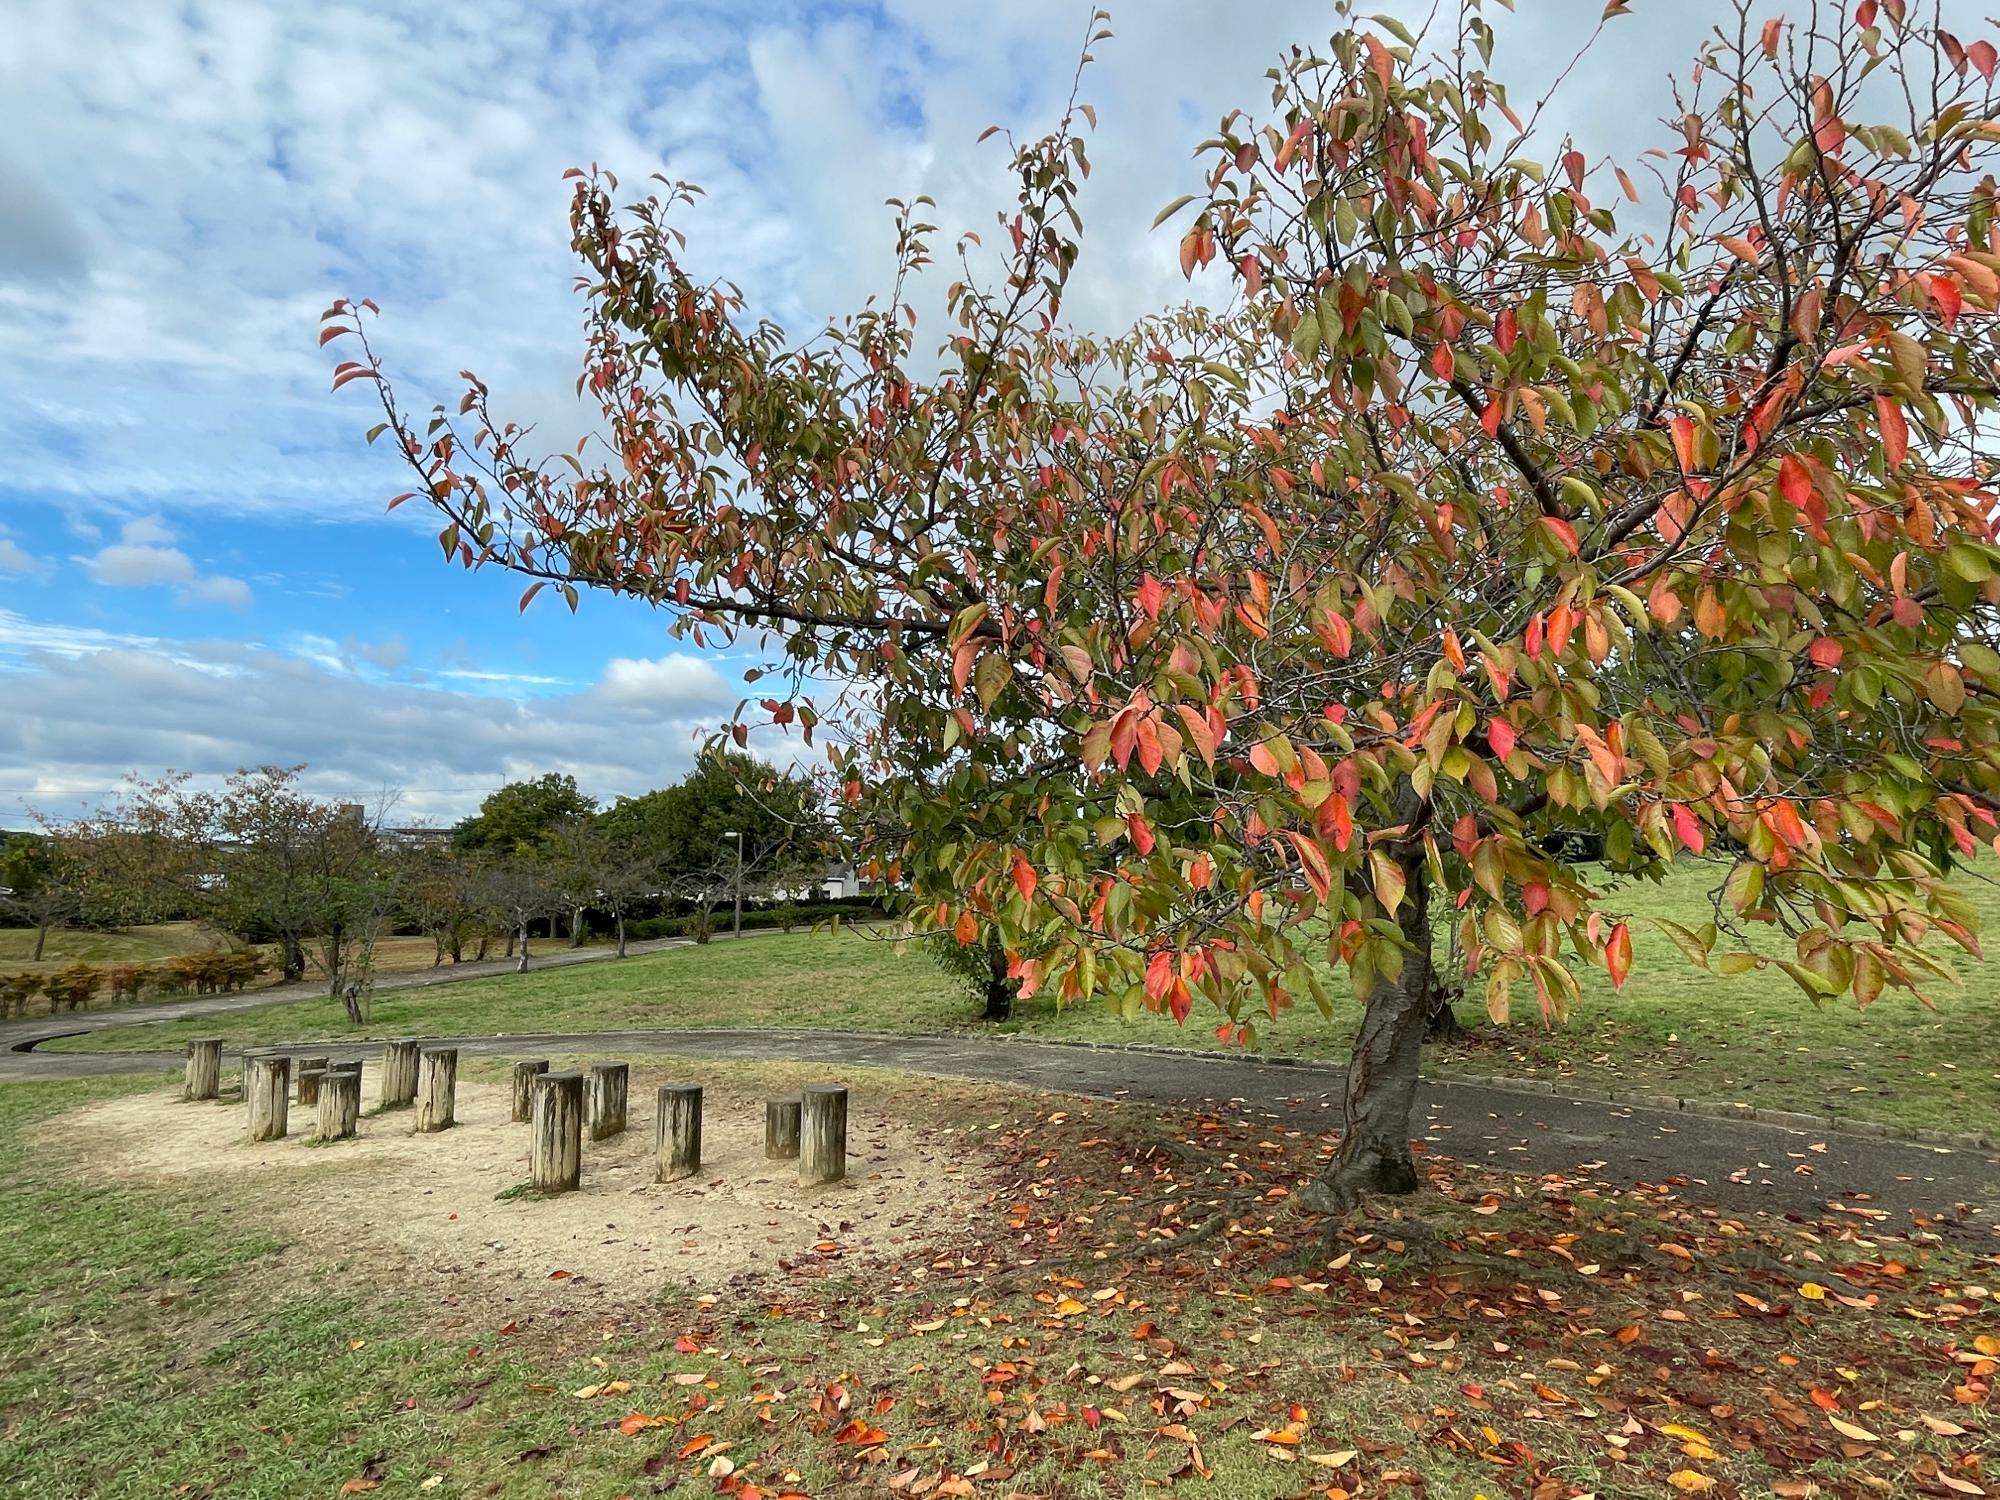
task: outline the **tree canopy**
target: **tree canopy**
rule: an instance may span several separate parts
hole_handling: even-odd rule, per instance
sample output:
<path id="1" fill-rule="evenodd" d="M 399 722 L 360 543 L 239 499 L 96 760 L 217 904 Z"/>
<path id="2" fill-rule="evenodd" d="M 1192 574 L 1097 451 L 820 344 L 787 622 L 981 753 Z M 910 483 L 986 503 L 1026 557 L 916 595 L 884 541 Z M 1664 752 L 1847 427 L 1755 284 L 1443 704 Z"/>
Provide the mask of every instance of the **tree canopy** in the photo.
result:
<path id="1" fill-rule="evenodd" d="M 582 388 L 602 404 L 602 446 L 551 458 L 491 409 L 483 384 L 425 422 L 398 406 L 363 323 L 374 304 L 335 303 L 322 339 L 357 338 L 333 382 L 373 381 L 449 558 L 560 589 L 601 588 L 652 602 L 693 642 L 769 642 L 771 688 L 736 723 L 826 742 L 848 816 L 885 836 L 872 853 L 927 929 L 1003 932 L 1025 989 L 1187 1015 L 1204 996 L 1236 1032 L 1301 1000 L 1334 1006 L 1314 961 L 1343 972 L 1363 1007 L 1330 1197 L 1413 1187 L 1408 1131 L 1438 921 L 1503 1020 L 1519 1000 L 1559 1017 L 1585 964 L 1625 980 L 1632 948 L 1617 889 L 1679 857 L 1718 861 L 1717 921 L 1672 934 L 1693 964 L 1782 967 L 1813 1000 L 1928 988 L 1945 970 L 1924 939 L 1977 940 L 1943 869 L 1994 836 L 2000 793 L 2000 560 L 1981 422 L 1994 405 L 1996 53 L 1883 0 L 1766 17 L 1735 3 L 1684 79 L 1653 151 L 1621 164 L 1508 97 L 1479 0 L 1465 0 L 1418 33 L 1377 17 L 1279 59 L 1260 111 L 1232 110 L 1201 145 L 1195 191 L 1168 205 L 1183 266 L 1220 304 L 1165 310 L 1114 336 L 1068 327 L 1061 304 L 1080 255 L 1091 107 L 1075 100 L 1047 136 L 1011 147 L 1019 195 L 999 216 L 996 273 L 953 278 L 942 345 L 919 342 L 911 283 L 932 270 L 927 202 L 896 205 L 894 294 L 801 341 L 751 314 L 744 292 L 692 270 L 679 227 L 690 185 L 621 205 L 610 173 L 577 171 L 571 221 L 590 311 Z M 1604 860 L 1586 867 L 1559 833 L 1582 831 Z"/>
<path id="2" fill-rule="evenodd" d="M 593 817 L 597 809 L 595 800 L 581 792 L 573 775 L 551 771 L 535 779 L 508 783 L 486 796 L 478 813 L 455 826 L 453 840 L 461 848 L 517 853 L 535 850 L 564 820 Z"/>

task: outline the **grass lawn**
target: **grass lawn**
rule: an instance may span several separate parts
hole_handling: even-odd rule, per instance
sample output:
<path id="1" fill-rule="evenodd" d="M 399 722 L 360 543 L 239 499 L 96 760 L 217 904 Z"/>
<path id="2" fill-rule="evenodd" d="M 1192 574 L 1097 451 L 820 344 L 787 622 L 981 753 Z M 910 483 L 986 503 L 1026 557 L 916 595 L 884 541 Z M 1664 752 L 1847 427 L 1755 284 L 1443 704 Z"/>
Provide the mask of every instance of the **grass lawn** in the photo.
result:
<path id="1" fill-rule="evenodd" d="M 43 959 L 38 963 L 33 960 L 37 932 L 31 928 L 0 927 L 0 973 L 50 971 L 77 960 L 97 965 L 144 963 L 227 945 L 226 941 L 210 930 L 190 921 L 136 927 L 117 931 L 91 931 L 57 928 L 49 932 Z"/>
<path id="2" fill-rule="evenodd" d="M 299 1237 L 289 1215 L 357 1188 L 337 1149 L 302 1155 L 282 1196 L 232 1179 L 222 1159 L 197 1195 L 143 1183 L 91 1185 L 89 1156 L 27 1149 L 40 1123 L 95 1098 L 164 1087 L 161 1079 L 0 1086 L 0 1491 L 53 1500 L 225 1495 L 241 1500 L 364 1494 L 608 1499 L 639 1494 L 1037 1496 L 1092 1500 L 1154 1492 L 1239 1500 L 1310 1494 L 1345 1500 L 1627 1500 L 1664 1494 L 1886 1496 L 1989 1493 L 1996 1460 L 1991 1242 L 1941 1244 L 1864 1225 L 1725 1224 L 1665 1198 L 1601 1198 L 1573 1184 L 1432 1171 L 1427 1194 L 1341 1228 L 1330 1247 L 1293 1199 L 1325 1149 L 1318 1140 L 1259 1120 L 1154 1117 L 1105 1105 L 860 1074 L 854 1086 L 894 1098 L 935 1135 L 964 1132 L 994 1188 L 946 1256 L 849 1275 L 837 1259 L 710 1297 L 679 1288 L 622 1298 L 528 1268 L 525 1282 L 364 1255 L 335 1236 Z"/>
<path id="3" fill-rule="evenodd" d="M 1893 992 L 1864 1012 L 1849 1001 L 1818 1007 L 1777 971 L 1726 977 L 1693 968 L 1644 917 L 1663 916 L 1695 927 L 1708 918 L 1709 870 L 1683 866 L 1662 887 L 1640 886 L 1618 898 L 1634 913 L 1635 967 L 1622 995 L 1597 970 L 1583 976 L 1584 997 L 1565 1024 L 1547 1028 L 1531 1009 L 1505 1028 L 1487 1026 L 1474 1003 L 1460 1009 L 1475 1030 L 1456 1046 L 1431 1049 L 1430 1071 L 1569 1079 L 1586 1086 L 1750 1103 L 1829 1116 L 1959 1130 L 2000 1119 L 2000 965 L 1959 955 L 1962 986 L 1941 988 L 1934 1011 Z M 220 1034 L 239 1042 L 278 1042 L 316 1037 L 468 1034 L 651 1027 L 795 1027 L 910 1032 L 977 1030 L 974 1004 L 952 990 L 924 957 L 857 931 L 717 943 L 628 960 L 377 996 L 369 1026 L 355 1033 L 332 1001 L 244 1012 L 209 1020 L 121 1028 L 52 1044 L 64 1050 L 179 1048 L 192 1036 Z M 1128 1021 L 1094 1004 L 1062 1010 L 1040 999 L 1020 1006 L 1005 1031 L 1039 1037 L 1219 1047 L 1199 1012 L 1184 1028 L 1151 1013 Z M 1263 1028 L 1257 1047 L 1275 1053 L 1341 1060 L 1357 1017 L 1349 1003 L 1329 1018 L 1298 1010 Z M 1966 877 L 1991 933 L 2000 933 L 2000 886 Z"/>

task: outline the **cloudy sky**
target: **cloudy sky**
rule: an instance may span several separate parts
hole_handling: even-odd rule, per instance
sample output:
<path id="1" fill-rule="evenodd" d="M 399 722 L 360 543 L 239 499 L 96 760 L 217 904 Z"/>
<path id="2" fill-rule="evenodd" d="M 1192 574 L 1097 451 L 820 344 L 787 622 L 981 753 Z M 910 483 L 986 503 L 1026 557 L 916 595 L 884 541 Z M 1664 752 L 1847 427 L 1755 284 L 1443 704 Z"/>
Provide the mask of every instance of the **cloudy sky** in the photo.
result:
<path id="1" fill-rule="evenodd" d="M 383 512 L 402 482 L 389 455 L 365 448 L 365 385 L 330 396 L 315 320 L 334 295 L 380 301 L 379 342 L 414 406 L 455 396 L 454 371 L 470 366 L 491 381 L 500 407 L 560 430 L 581 420 L 569 395 L 580 347 L 561 171 L 594 160 L 635 184 L 654 171 L 701 182 L 711 194 L 692 224 L 696 258 L 789 325 L 804 328 L 856 304 L 884 279 L 888 197 L 931 193 L 945 234 L 986 227 L 1008 195 L 1001 142 L 974 143 L 989 123 L 1035 133 L 1054 120 L 1089 16 L 1090 0 L 589 0 L 0 0 L 0 828 L 101 795 L 129 770 L 223 773 L 245 763 L 306 761 L 327 795 L 400 787 L 407 814 L 453 818 L 501 780 L 562 768 L 602 797 L 662 784 L 740 696 L 741 659 L 677 654 L 647 612 L 602 601 L 516 613 L 517 586 L 444 569 L 421 517 Z M 1102 327 L 1182 296 L 1171 231 L 1147 232 L 1157 207 L 1197 186 L 1189 152 L 1231 106 L 1266 103 L 1262 74 L 1288 43 L 1321 40 L 1339 23 L 1329 0 L 1125 0 L 1083 93 L 1100 111 L 1083 267 L 1069 311 Z M 1567 91 L 1562 120 L 1620 141 L 1665 106 L 1665 79 L 1724 10 L 1719 0 L 1634 0 Z M 1595 25 L 1603 0 L 1519 0 L 1495 70 L 1533 85 Z"/>

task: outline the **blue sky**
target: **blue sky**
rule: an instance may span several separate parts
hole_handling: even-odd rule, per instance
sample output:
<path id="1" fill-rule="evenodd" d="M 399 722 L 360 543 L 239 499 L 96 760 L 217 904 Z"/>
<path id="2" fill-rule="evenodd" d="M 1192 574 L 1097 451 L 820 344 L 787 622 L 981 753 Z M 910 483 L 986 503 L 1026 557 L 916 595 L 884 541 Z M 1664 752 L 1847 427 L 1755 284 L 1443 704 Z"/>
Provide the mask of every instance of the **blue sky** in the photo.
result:
<path id="1" fill-rule="evenodd" d="M 664 783 L 736 703 L 744 660 L 678 653 L 646 611 L 601 600 L 517 614 L 518 584 L 445 568 L 416 508 L 384 514 L 402 476 L 360 437 L 373 419 L 362 384 L 330 396 L 316 317 L 333 296 L 374 296 L 385 310 L 375 334 L 408 399 L 449 399 L 467 366 L 491 382 L 499 409 L 566 443 L 587 425 L 570 392 L 580 348 L 561 171 L 594 160 L 634 184 L 656 171 L 700 181 L 710 194 L 688 225 L 696 256 L 798 330 L 855 306 L 882 283 L 889 241 L 883 198 L 932 193 L 945 234 L 985 227 L 1010 196 L 1000 142 L 974 143 L 987 124 L 1039 131 L 1058 108 L 1091 7 L 1066 0 L 882 0 L 870 5 L 751 0 L 541 3 L 530 0 L 328 0 L 289 6 L 254 0 L 8 0 L 0 42 L 0 827 L 101 797 L 124 773 L 178 767 L 209 778 L 258 761 L 308 762 L 323 794 L 364 798 L 398 787 L 404 816 L 447 820 L 503 779 L 562 768 L 604 798 Z M 1289 42 L 1322 39 L 1337 21 L 1326 0 L 1225 7 L 1196 0 L 1129 0 L 1084 89 L 1102 115 L 1072 316 L 1106 327 L 1183 296 L 1170 232 L 1148 232 L 1157 207 L 1195 186 L 1190 150 L 1229 107 L 1263 103 L 1262 73 Z M 1664 78 L 1725 8 L 1703 0 L 1640 0 L 1579 76 L 1564 108 L 1614 145 L 1666 102 Z M 1495 17 L 1524 79 L 1546 77 L 1596 21 L 1602 0 L 1520 0 L 1521 18 Z"/>

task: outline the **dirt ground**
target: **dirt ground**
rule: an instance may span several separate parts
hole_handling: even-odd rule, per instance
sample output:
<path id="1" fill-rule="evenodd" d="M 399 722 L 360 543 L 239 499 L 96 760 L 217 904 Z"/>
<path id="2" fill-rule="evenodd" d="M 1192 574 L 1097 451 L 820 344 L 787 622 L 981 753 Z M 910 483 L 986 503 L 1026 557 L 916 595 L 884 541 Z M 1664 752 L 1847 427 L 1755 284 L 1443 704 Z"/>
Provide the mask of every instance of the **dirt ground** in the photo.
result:
<path id="1" fill-rule="evenodd" d="M 270 1207 L 272 1232 L 312 1247 L 335 1270 L 483 1282 L 512 1299 L 573 1301 L 587 1287 L 623 1300 L 676 1292 L 778 1293 L 789 1277 L 861 1275 L 894 1262 L 921 1265 L 945 1252 L 990 1194 L 989 1169 L 970 1135 L 906 1125 L 863 1089 L 850 1094 L 847 1180 L 802 1190 L 793 1163 L 763 1157 L 763 1096 L 728 1087 L 706 1090 L 700 1176 L 669 1184 L 654 1182 L 654 1090 L 666 1077 L 633 1069 L 629 1129 L 605 1142 L 584 1141 L 581 1190 L 547 1199 L 525 1191 L 528 1127 L 510 1122 L 510 1087 L 459 1079 L 454 1128 L 427 1137 L 414 1134 L 410 1110 L 375 1114 L 380 1077 L 372 1064 L 363 1077 L 363 1112 L 358 1139 L 310 1145 L 311 1115 L 293 1102 L 288 1139 L 251 1144 L 240 1103 L 188 1104 L 162 1092 L 95 1103 L 46 1123 L 42 1134 L 84 1180 L 119 1180 L 215 1194 L 249 1211 Z"/>

